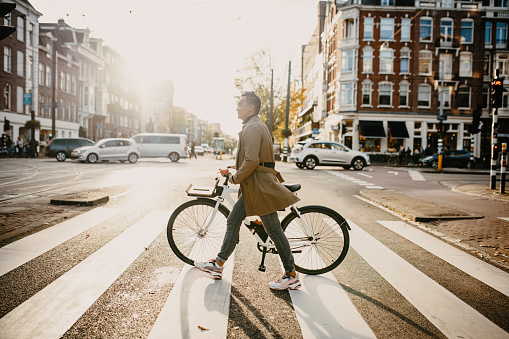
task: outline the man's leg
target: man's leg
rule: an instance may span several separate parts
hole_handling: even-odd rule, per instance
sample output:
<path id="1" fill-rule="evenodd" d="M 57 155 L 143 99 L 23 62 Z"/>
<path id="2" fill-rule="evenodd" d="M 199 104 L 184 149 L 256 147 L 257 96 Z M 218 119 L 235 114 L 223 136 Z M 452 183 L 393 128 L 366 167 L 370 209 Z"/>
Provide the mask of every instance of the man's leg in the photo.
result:
<path id="1" fill-rule="evenodd" d="M 285 273 L 278 281 L 269 283 L 269 288 L 276 290 L 298 289 L 301 285 L 298 275 L 295 270 L 294 259 L 288 240 L 282 229 L 277 213 L 276 212 L 261 217 L 265 229 L 275 245 L 278 253 L 285 269 Z"/>
<path id="2" fill-rule="evenodd" d="M 194 265 L 201 270 L 210 274 L 215 278 L 222 279 L 222 274 L 223 266 L 233 251 L 236 245 L 238 239 L 240 227 L 246 216 L 242 196 L 240 196 L 233 208 L 227 219 L 227 229 L 225 233 L 222 246 L 216 258 L 206 262 L 195 262 Z"/>

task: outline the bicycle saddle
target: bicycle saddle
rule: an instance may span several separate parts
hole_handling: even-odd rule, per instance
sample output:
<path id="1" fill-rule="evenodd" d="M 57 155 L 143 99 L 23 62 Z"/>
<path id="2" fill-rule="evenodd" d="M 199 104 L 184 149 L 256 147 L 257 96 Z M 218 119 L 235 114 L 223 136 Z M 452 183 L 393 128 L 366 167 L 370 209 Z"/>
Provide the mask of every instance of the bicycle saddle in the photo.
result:
<path id="1" fill-rule="evenodd" d="M 292 192 L 296 192 L 296 191 L 300 190 L 301 186 L 300 184 L 283 184 L 284 186 Z"/>

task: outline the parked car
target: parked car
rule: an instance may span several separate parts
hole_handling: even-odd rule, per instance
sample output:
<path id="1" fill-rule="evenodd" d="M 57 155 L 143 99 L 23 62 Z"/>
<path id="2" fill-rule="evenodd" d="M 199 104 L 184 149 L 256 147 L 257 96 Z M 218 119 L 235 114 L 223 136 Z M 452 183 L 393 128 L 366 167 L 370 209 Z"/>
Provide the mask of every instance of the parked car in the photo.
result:
<path id="1" fill-rule="evenodd" d="M 140 152 L 139 147 L 135 141 L 131 139 L 117 138 L 110 138 L 106 139 L 102 139 L 92 146 L 83 147 L 75 149 L 72 153 L 73 157 L 75 157 L 81 162 L 97 163 L 97 161 L 116 160 L 123 162 L 128 161 L 131 163 L 135 163 L 140 156 Z"/>
<path id="2" fill-rule="evenodd" d="M 361 170 L 366 166 L 370 166 L 370 160 L 368 155 L 358 151 L 354 151 L 345 146 L 333 141 L 328 141 L 311 140 L 303 142 L 299 142 L 292 148 L 292 152 L 289 159 L 289 162 L 294 162 L 300 168 L 314 169 L 317 165 L 326 166 L 340 166 L 346 168 L 344 169 L 354 168 L 354 170 Z"/>
<path id="3" fill-rule="evenodd" d="M 203 147 L 199 146 L 195 146 L 195 152 L 198 156 L 199 155 L 203 156 L 205 151 Z"/>
<path id="4" fill-rule="evenodd" d="M 151 157 L 168 157 L 172 162 L 176 162 L 181 158 L 187 158 L 188 156 L 187 139 L 185 135 L 181 134 L 170 134 L 148 133 L 141 133 L 143 134 L 138 134 L 132 137 L 140 147 L 140 153 L 142 158 Z"/>
<path id="5" fill-rule="evenodd" d="M 443 156 L 442 163 L 442 167 L 454 167 L 473 168 L 475 164 L 475 161 L 472 157 L 471 153 L 465 150 L 445 150 Z M 424 157 L 420 160 L 419 165 L 422 166 L 430 166 L 434 168 L 438 168 L 438 153 L 433 155 Z"/>
<path id="6" fill-rule="evenodd" d="M 94 141 L 84 138 L 54 138 L 50 140 L 50 141 L 46 149 L 45 155 L 51 157 L 55 157 L 57 161 L 63 162 L 68 158 L 72 158 L 72 151 L 79 147 L 90 146 L 94 144 Z"/>
<path id="7" fill-rule="evenodd" d="M 210 147 L 207 145 L 209 144 L 203 143 L 201 145 L 202 148 L 203 146 L 204 152 L 210 152 L 212 151 Z"/>

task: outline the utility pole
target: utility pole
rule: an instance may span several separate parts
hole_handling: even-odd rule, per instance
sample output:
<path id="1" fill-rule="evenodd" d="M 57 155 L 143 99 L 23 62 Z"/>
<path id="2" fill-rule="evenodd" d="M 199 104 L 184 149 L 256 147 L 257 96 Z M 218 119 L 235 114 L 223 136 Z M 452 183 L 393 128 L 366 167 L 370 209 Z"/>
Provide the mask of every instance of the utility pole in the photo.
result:
<path id="1" fill-rule="evenodd" d="M 36 151 L 35 148 L 37 144 L 35 140 L 35 99 L 36 101 L 35 94 L 35 80 L 36 76 L 35 61 L 35 49 L 36 43 L 34 34 L 35 26 L 31 32 L 30 43 L 31 41 L 32 53 L 31 76 L 32 83 L 31 104 L 31 137 L 29 146 L 30 148 L 30 157 L 35 158 Z"/>
<path id="2" fill-rule="evenodd" d="M 273 140 L 273 134 L 272 136 L 273 130 L 273 69 L 271 69 L 271 89 L 270 102 L 269 121 L 269 129 L 272 140 Z"/>
<path id="3" fill-rule="evenodd" d="M 288 80 L 287 94 L 286 109 L 285 130 L 288 130 L 289 115 L 290 101 L 290 87 L 291 67 L 291 61 L 289 61 Z M 285 133 L 284 144 L 283 161 L 287 163 L 288 147 L 288 137 Z"/>
<path id="4" fill-rule="evenodd" d="M 439 120 L 438 127 L 438 160 L 437 171 L 441 171 L 443 162 L 443 148 L 444 126 L 443 122 L 446 118 L 443 113 L 444 99 L 444 82 L 443 77 L 440 81 L 440 94 L 439 92 L 440 100 L 440 109 L 438 117 L 438 122 Z M 445 65 L 444 67 L 444 74 L 440 75 L 442 77 L 444 76 L 445 72 Z"/>
<path id="5" fill-rule="evenodd" d="M 495 78 L 492 82 L 491 96 L 491 100 L 493 112 L 492 119 L 492 148 L 490 174 L 490 189 L 496 189 L 497 165 L 498 155 L 498 108 L 502 107 L 503 95 L 503 78 L 500 78 L 499 73 L 499 69 L 497 69 Z"/>
<path id="6" fill-rule="evenodd" d="M 57 49 L 57 36 L 55 31 L 55 36 L 51 39 L 53 40 L 52 61 L 52 71 L 51 86 L 52 104 L 51 109 L 52 129 L 52 139 L 56 137 L 56 73 L 57 55 L 56 57 Z"/>

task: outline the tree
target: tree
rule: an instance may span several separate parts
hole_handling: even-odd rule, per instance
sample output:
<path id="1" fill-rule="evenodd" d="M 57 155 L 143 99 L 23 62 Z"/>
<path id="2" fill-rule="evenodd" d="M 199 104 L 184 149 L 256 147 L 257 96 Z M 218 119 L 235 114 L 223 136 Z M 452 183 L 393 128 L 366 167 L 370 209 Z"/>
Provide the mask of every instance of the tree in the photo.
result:
<path id="1" fill-rule="evenodd" d="M 238 99 L 244 91 L 254 91 L 261 99 L 262 103 L 259 115 L 262 121 L 269 125 L 271 82 L 270 57 L 263 49 L 252 54 L 246 61 L 240 76 L 235 79 L 235 86 L 239 92 Z M 287 79 L 277 79 L 273 80 L 274 86 L 273 98 L 274 102 L 273 111 L 273 135 L 276 143 L 281 142 L 284 137 L 282 132 L 285 128 L 285 123 L 286 115 L 285 111 L 286 107 L 286 97 Z M 290 110 L 289 123 L 298 112 L 302 106 L 303 97 L 300 90 L 291 85 L 290 96 Z"/>

